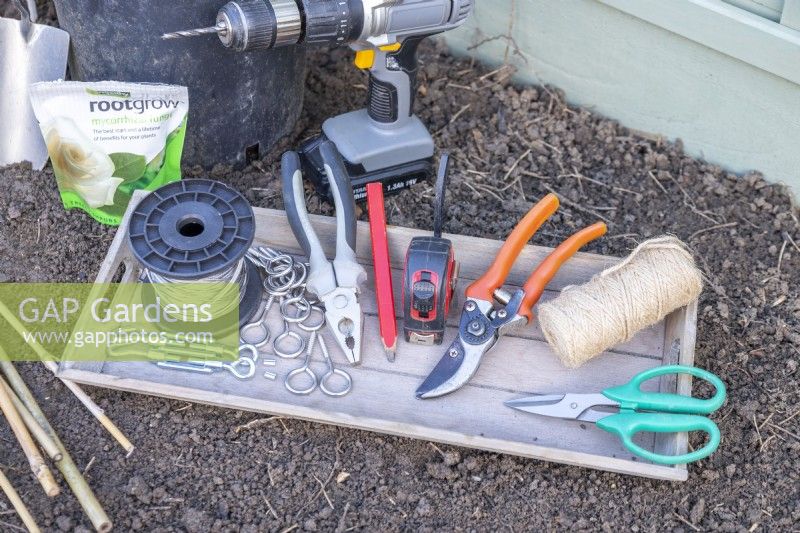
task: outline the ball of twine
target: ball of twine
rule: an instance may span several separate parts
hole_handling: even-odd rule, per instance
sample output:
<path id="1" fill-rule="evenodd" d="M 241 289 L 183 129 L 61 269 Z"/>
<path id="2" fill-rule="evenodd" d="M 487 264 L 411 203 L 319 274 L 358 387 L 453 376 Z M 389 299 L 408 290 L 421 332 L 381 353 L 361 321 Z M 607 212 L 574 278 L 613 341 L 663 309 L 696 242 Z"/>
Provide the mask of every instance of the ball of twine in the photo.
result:
<path id="1" fill-rule="evenodd" d="M 557 298 L 539 306 L 538 317 L 544 336 L 566 367 L 576 368 L 613 346 L 631 339 L 637 332 L 657 323 L 671 312 L 696 300 L 702 289 L 702 276 L 685 244 L 675 236 L 663 236 L 642 242 L 626 259 L 596 275 L 584 285 L 565 288 Z"/>

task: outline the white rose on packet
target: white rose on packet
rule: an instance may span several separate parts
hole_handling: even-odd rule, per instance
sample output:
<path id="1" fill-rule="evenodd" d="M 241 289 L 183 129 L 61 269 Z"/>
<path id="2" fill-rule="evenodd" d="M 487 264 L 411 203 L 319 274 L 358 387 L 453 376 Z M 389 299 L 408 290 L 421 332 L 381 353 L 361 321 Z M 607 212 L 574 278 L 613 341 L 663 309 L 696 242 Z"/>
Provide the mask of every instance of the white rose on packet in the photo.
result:
<path id="1" fill-rule="evenodd" d="M 119 225 L 134 194 L 137 190 L 151 191 L 181 178 L 180 162 L 185 138 L 188 110 L 188 90 L 185 86 L 109 81 L 87 82 L 67 81 L 33 83 L 30 87 L 30 100 L 48 150 L 57 181 L 61 202 L 66 209 L 80 208 L 102 224 Z"/>
<path id="2" fill-rule="evenodd" d="M 50 157 L 56 175 L 64 185 L 79 194 L 91 208 L 113 205 L 115 192 L 124 178 L 114 177 L 115 165 L 111 158 L 85 135 L 79 129 L 71 119 L 58 116 L 42 128 Z"/>

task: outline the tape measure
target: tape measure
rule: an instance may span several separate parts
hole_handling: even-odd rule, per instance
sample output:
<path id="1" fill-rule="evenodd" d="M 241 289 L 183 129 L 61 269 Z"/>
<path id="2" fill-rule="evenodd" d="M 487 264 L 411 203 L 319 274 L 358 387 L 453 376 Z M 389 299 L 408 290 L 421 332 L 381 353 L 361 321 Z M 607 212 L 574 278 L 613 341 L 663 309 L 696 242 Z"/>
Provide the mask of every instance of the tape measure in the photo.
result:
<path id="1" fill-rule="evenodd" d="M 445 153 L 441 158 L 437 175 L 434 211 L 434 232 L 432 237 L 413 237 L 406 254 L 403 285 L 404 333 L 407 342 L 425 345 L 442 344 L 447 318 L 453 297 L 457 275 L 457 265 L 452 241 L 441 237 L 444 213 L 444 203 L 450 160 L 449 155 Z"/>

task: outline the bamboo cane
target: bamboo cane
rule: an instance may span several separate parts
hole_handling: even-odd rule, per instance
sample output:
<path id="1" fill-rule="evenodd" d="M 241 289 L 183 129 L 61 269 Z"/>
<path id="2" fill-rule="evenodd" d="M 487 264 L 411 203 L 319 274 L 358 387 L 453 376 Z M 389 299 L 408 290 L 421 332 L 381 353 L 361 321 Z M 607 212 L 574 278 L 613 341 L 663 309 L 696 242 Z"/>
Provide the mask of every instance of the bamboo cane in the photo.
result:
<path id="1" fill-rule="evenodd" d="M 10 398 L 15 408 L 21 417 L 26 426 L 32 435 L 46 453 L 49 458 L 55 462 L 61 459 L 62 455 L 55 443 L 33 417 L 21 401 L 1 376 L 0 379 L 0 387 L 4 387 Z"/>
<path id="2" fill-rule="evenodd" d="M 126 451 L 127 457 L 131 455 L 135 448 L 131 442 L 104 412 L 83 390 L 80 386 L 69 380 L 59 378 L 112 436 Z M 58 369 L 53 356 L 34 340 L 28 343 L 37 354 L 44 365 L 56 375 Z M 21 337 L 26 338 L 27 330 L 2 301 L 0 301 L 0 314 L 15 330 Z"/>
<path id="3" fill-rule="evenodd" d="M 9 384 L 35 419 L 50 436 L 62 452 L 63 458 L 56 463 L 59 469 L 95 528 L 98 532 L 105 533 L 111 529 L 112 523 L 86 481 L 45 416 L 32 394 L 13 365 L 9 362 L 4 350 L 0 346 L 0 368 L 4 373 Z"/>
<path id="4" fill-rule="evenodd" d="M 40 530 L 33 517 L 15 489 L 10 482 L 1 469 L 0 470 L 0 486 L 19 516 L 23 523 L 30 533 L 39 533 Z"/>
<path id="5" fill-rule="evenodd" d="M 123 433 L 105 413 L 103 409 L 93 401 L 83 389 L 79 385 L 72 381 L 59 378 L 75 396 L 127 452 L 126 456 L 129 457 L 136 448 Z M 43 363 L 57 378 L 58 365 L 52 361 L 43 361 Z"/>
<path id="6" fill-rule="evenodd" d="M 60 492 L 59 488 L 52 473 L 48 467 L 37 446 L 30 434 L 21 416 L 14 406 L 6 388 L 0 387 L 0 409 L 5 416 L 11 428 L 28 460 L 31 469 L 47 495 L 51 497 L 57 496 Z"/>

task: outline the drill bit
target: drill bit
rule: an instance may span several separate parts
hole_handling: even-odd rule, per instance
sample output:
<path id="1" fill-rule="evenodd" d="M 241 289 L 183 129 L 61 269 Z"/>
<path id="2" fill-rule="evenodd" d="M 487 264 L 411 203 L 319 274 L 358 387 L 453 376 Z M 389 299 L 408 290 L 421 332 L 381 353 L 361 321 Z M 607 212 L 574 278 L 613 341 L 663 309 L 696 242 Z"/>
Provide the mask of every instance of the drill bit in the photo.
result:
<path id="1" fill-rule="evenodd" d="M 193 37 L 214 33 L 220 35 L 225 35 L 227 32 L 227 25 L 223 21 L 214 26 L 178 31 L 163 34 L 160 38 L 166 40 Z"/>

